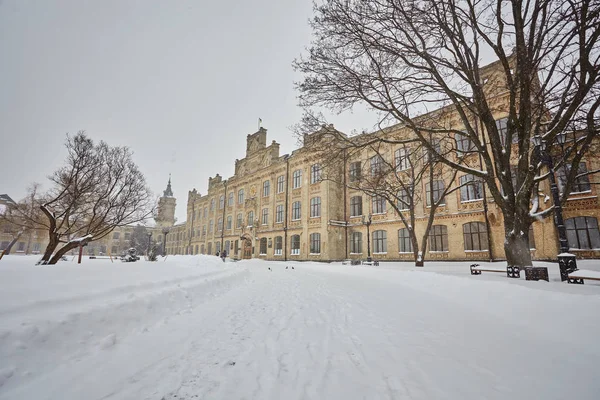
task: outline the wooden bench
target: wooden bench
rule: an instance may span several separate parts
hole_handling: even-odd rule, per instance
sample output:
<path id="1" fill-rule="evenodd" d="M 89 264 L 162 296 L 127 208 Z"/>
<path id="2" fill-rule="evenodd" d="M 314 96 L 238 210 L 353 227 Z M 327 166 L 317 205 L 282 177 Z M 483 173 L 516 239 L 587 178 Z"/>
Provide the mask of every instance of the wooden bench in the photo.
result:
<path id="1" fill-rule="evenodd" d="M 520 271 L 519 267 L 508 266 L 505 268 L 500 268 L 482 267 L 478 264 L 471 264 L 470 269 L 471 275 L 481 275 L 481 272 L 489 272 L 506 273 L 507 277 L 516 278 L 520 278 Z"/>
<path id="2" fill-rule="evenodd" d="M 379 266 L 379 261 L 374 260 L 372 261 L 362 261 L 361 264 L 364 265 Z"/>
<path id="3" fill-rule="evenodd" d="M 600 281 L 600 271 L 580 270 L 578 269 L 568 274 L 568 283 L 579 284 L 584 284 L 584 279 Z"/>

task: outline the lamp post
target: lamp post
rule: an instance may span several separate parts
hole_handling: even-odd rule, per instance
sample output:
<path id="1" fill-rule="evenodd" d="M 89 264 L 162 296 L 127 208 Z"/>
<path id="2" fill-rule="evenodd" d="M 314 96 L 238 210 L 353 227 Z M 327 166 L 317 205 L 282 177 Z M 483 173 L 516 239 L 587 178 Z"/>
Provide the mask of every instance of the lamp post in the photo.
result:
<path id="1" fill-rule="evenodd" d="M 368 213 L 368 218 L 366 221 L 363 214 L 363 224 L 366 225 L 367 229 L 367 252 L 368 250 L 367 262 L 371 262 L 372 260 L 371 256 L 370 243 L 370 226 L 372 222 L 372 215 Z"/>
<path id="2" fill-rule="evenodd" d="M 569 247 L 563 217 L 558 187 L 556 181 L 554 167 L 554 163 L 552 157 L 547 150 L 546 142 L 542 140 L 540 136 L 536 134 L 533 138 L 534 145 L 542 164 L 547 166 L 549 170 L 550 187 L 554 205 L 555 218 L 554 218 L 558 233 L 559 243 L 559 251 L 558 260 L 561 277 L 561 281 L 568 280 L 568 274 L 577 269 L 576 256 L 568 253 Z M 562 147 L 567 135 L 558 135 L 558 140 Z"/>
<path id="3" fill-rule="evenodd" d="M 163 237 L 163 257 L 165 257 L 167 253 L 166 248 L 166 242 L 167 234 L 169 233 L 170 229 L 166 227 L 162 229 Z"/>
<path id="4" fill-rule="evenodd" d="M 148 232 L 148 242 L 147 255 L 149 254 L 151 247 L 151 242 L 152 232 Z"/>

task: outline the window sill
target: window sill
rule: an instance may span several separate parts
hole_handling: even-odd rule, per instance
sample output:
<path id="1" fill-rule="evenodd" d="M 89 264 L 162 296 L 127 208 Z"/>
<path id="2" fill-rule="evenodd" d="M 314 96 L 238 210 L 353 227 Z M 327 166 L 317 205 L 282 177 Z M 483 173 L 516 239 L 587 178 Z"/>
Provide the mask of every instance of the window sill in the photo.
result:
<path id="1" fill-rule="evenodd" d="M 482 199 L 484 198 L 480 198 L 478 199 L 464 200 L 463 202 L 461 199 L 461 204 L 468 203 L 476 202 L 484 200 Z"/>
<path id="2" fill-rule="evenodd" d="M 279 254 L 275 253 L 274 256 L 279 257 L 283 256 L 281 255 L 283 254 Z"/>
<path id="3" fill-rule="evenodd" d="M 296 219 L 292 219 L 291 221 L 293 222 L 295 221 L 299 221 L 302 219 L 300 218 Z"/>
<path id="4" fill-rule="evenodd" d="M 402 254 L 415 254 L 411 251 L 405 252 L 400 251 L 397 253 Z"/>
<path id="5" fill-rule="evenodd" d="M 313 219 L 321 218 L 320 214 L 319 216 L 312 216 L 308 218 Z"/>
<path id="6" fill-rule="evenodd" d="M 259 253 L 259 256 L 267 256 L 267 254 L 265 253 Z"/>
<path id="7" fill-rule="evenodd" d="M 481 253 L 488 252 L 490 251 L 486 249 L 484 250 L 464 250 L 465 253 Z"/>
<path id="8" fill-rule="evenodd" d="M 373 255 L 385 255 L 388 253 L 386 252 L 374 252 Z"/>
<path id="9" fill-rule="evenodd" d="M 321 255 L 321 253 L 309 253 L 310 256 L 316 256 Z"/>
<path id="10" fill-rule="evenodd" d="M 431 251 L 430 249 L 429 253 L 438 253 L 436 254 L 445 253 L 449 253 L 449 251 L 448 250 L 444 251 Z"/>

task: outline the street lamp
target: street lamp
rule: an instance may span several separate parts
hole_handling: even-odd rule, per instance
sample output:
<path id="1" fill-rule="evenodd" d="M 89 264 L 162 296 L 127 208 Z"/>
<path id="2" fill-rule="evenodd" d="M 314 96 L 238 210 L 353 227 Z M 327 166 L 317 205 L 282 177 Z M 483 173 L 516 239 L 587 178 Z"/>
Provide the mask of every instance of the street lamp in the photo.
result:
<path id="1" fill-rule="evenodd" d="M 151 243 L 152 232 L 148 232 L 148 243 L 147 256 L 150 253 Z"/>
<path id="2" fill-rule="evenodd" d="M 168 234 L 170 230 L 168 227 L 166 227 L 162 229 L 163 237 L 163 257 L 165 257 L 167 252 L 166 249 L 166 239 Z"/>
<path id="3" fill-rule="evenodd" d="M 369 212 L 368 217 L 366 221 L 363 214 L 362 219 L 362 221 L 365 226 L 366 224 L 367 230 L 367 249 L 368 251 L 367 262 L 371 262 L 372 260 L 371 256 L 370 243 L 370 226 L 372 222 L 372 216 Z"/>
<path id="4" fill-rule="evenodd" d="M 549 170 L 550 187 L 554 205 L 555 217 L 555 222 L 558 232 L 560 252 L 558 256 L 558 260 L 561 277 L 561 281 L 568 280 L 568 274 L 578 269 L 575 255 L 569 254 L 569 247 L 563 217 L 558 187 L 556 181 L 553 160 L 547 149 L 547 144 L 538 134 L 532 138 L 536 151 L 542 164 L 547 166 Z M 563 146 L 566 139 L 566 135 L 562 134 L 557 136 L 557 141 Z"/>

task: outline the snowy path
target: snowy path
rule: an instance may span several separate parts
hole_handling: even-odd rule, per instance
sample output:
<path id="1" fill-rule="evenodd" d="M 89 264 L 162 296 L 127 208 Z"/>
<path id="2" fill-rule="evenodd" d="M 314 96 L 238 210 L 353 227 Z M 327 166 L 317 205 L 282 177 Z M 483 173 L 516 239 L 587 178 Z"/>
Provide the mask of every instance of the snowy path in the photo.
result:
<path id="1" fill-rule="evenodd" d="M 289 263 L 296 268 L 286 270 L 284 264 L 253 262 L 230 264 L 225 271 L 209 279 L 191 279 L 182 303 L 167 287 L 151 304 L 157 312 L 139 315 L 139 320 L 125 327 L 111 326 L 117 337 L 93 334 L 104 338 L 98 343 L 62 344 L 60 360 L 54 368 L 43 367 L 56 359 L 56 350 L 41 343 L 28 354 L 26 348 L 12 353 L 13 374 L 0 389 L 0 398 L 71 399 L 410 399 L 566 399 L 597 399 L 600 389 L 598 379 L 600 324 L 596 313 L 600 306 L 600 294 L 583 296 L 508 284 L 506 280 L 476 282 L 469 277 L 446 276 L 433 273 Z M 108 308 L 117 316 L 131 316 L 130 310 L 121 314 L 118 308 Z M 171 301 L 173 307 L 156 308 L 158 304 Z M 8 344 L 11 335 L 0 336 Z M 43 363 L 36 371 L 36 362 Z"/>

